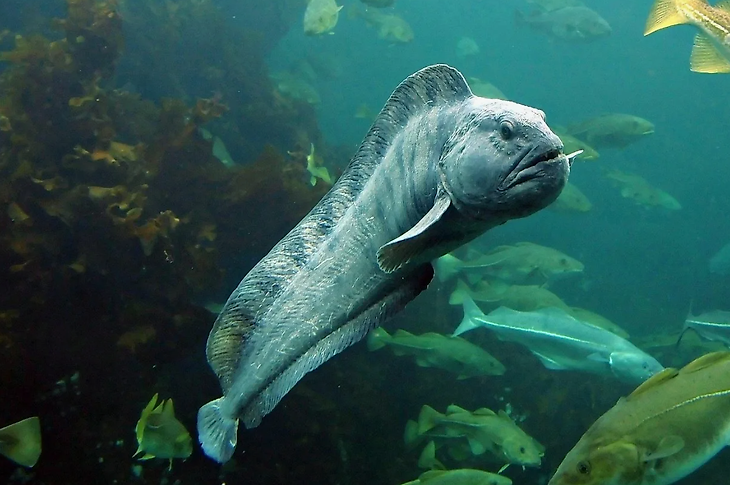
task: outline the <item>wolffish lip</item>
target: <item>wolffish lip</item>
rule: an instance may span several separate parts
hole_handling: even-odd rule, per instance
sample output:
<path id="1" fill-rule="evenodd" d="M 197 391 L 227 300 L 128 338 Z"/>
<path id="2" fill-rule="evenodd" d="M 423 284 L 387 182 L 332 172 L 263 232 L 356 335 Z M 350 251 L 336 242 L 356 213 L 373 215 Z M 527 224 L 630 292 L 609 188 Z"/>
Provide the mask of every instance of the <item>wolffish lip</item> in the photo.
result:
<path id="1" fill-rule="evenodd" d="M 553 148 L 529 158 L 529 153 L 518 162 L 507 180 L 505 180 L 506 184 L 504 188 L 508 189 L 533 178 L 541 170 L 534 170 L 535 167 L 542 163 L 552 163 L 565 156 L 559 148 Z"/>

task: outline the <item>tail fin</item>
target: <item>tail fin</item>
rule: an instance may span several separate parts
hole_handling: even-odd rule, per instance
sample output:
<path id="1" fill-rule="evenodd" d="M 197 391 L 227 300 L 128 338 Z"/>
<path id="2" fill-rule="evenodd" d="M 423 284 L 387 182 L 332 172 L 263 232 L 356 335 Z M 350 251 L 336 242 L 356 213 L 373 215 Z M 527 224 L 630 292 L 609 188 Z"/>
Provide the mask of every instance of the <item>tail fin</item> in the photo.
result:
<path id="1" fill-rule="evenodd" d="M 692 312 L 693 304 L 693 300 L 691 300 L 688 312 L 683 329 L 675 345 L 675 351 L 679 349 L 679 346 L 684 335 L 688 330 L 693 329 L 689 323 L 694 317 Z"/>
<path id="2" fill-rule="evenodd" d="M 418 423 L 418 434 L 421 435 L 427 432 L 433 428 L 437 425 L 437 420 L 443 416 L 443 415 L 428 405 L 424 405 L 421 410 L 419 414 Z"/>
<path id="3" fill-rule="evenodd" d="M 0 429 L 0 454 L 21 465 L 27 467 L 33 467 L 36 463 L 41 453 L 41 441 L 40 422 L 38 417 L 31 417 Z"/>
<path id="4" fill-rule="evenodd" d="M 387 332 L 387 331 L 380 327 L 377 327 L 369 332 L 367 339 L 367 347 L 369 351 L 375 351 L 380 349 L 386 346 L 391 337 Z"/>
<path id="5" fill-rule="evenodd" d="M 644 34 L 645 36 L 662 29 L 676 25 L 689 23 L 689 19 L 681 11 L 678 7 L 678 0 L 656 0 L 651 10 L 647 20 Z M 700 0 L 705 4 L 704 0 Z"/>
<path id="6" fill-rule="evenodd" d="M 234 419 L 224 415 L 221 409 L 221 402 L 223 398 L 219 398 L 208 403 L 201 407 L 198 413 L 197 424 L 199 439 L 202 448 L 206 455 L 222 464 L 231 458 L 236 446 L 237 440 L 238 419 Z"/>
<path id="7" fill-rule="evenodd" d="M 404 440 L 406 448 L 409 450 L 413 449 L 420 442 L 422 438 L 418 431 L 418 423 L 412 420 L 408 420 L 406 426 L 404 434 Z"/>
<path id="8" fill-rule="evenodd" d="M 466 296 L 462 303 L 464 314 L 464 316 L 461 322 L 452 335 L 457 336 L 466 332 L 482 326 L 477 319 L 485 316 L 470 296 Z"/>
<path id="9" fill-rule="evenodd" d="M 435 273 L 439 281 L 442 282 L 448 281 L 458 274 L 463 264 L 461 260 L 449 254 L 447 254 L 434 261 L 434 267 Z"/>
<path id="10" fill-rule="evenodd" d="M 441 470 L 445 470 L 444 465 L 435 457 L 436 446 L 434 441 L 430 441 L 424 448 L 419 458 L 418 463 L 419 468 Z"/>
<path id="11" fill-rule="evenodd" d="M 463 280 L 459 279 L 456 286 L 455 290 L 451 294 L 449 298 L 449 305 L 458 305 L 463 303 L 466 299 L 470 299 L 470 288 Z"/>

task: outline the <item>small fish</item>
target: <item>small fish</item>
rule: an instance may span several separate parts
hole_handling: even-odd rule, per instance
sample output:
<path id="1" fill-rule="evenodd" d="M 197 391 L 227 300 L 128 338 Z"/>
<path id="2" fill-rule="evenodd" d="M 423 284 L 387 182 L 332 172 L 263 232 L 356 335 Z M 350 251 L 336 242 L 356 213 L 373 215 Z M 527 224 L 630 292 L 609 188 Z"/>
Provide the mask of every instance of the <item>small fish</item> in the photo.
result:
<path id="1" fill-rule="evenodd" d="M 41 438 L 40 422 L 38 417 L 30 417 L 0 429 L 0 454 L 18 464 L 29 468 L 34 466 L 37 462 L 40 456 L 42 447 Z"/>
<path id="2" fill-rule="evenodd" d="M 139 460 L 145 460 L 156 458 L 169 459 L 169 467 L 172 468 L 172 462 L 174 458 L 187 459 L 192 453 L 192 439 L 186 428 L 176 419 L 172 399 L 164 400 L 157 406 L 158 394 L 155 394 L 143 410 L 135 428 L 138 448 L 133 457 L 143 453 Z"/>
<path id="3" fill-rule="evenodd" d="M 567 133 L 564 128 L 555 128 L 555 132 L 561 139 L 563 141 L 566 153 L 571 153 L 579 150 L 583 151 L 574 158 L 577 160 L 594 160 L 600 157 L 598 151 L 587 143 Z"/>
<path id="4" fill-rule="evenodd" d="M 506 95 L 498 88 L 494 85 L 486 81 L 484 81 L 476 77 L 469 77 L 468 80 L 473 91 L 476 95 L 487 98 L 496 99 L 508 99 Z M 565 153 L 571 153 L 567 149 Z"/>
<path id="5" fill-rule="evenodd" d="M 714 255 L 712 257 L 709 262 L 709 272 L 716 274 L 726 276 L 730 275 L 730 242 L 724 246 Z"/>
<path id="6" fill-rule="evenodd" d="M 456 53 L 457 57 L 463 58 L 478 55 L 480 52 L 480 47 L 474 39 L 470 37 L 461 37 L 458 41 L 456 47 Z M 471 85 L 471 78 L 470 80 L 469 80 Z M 473 84 L 472 87 L 473 90 Z"/>
<path id="7" fill-rule="evenodd" d="M 717 310 L 708 312 L 695 316 L 690 312 L 685 321 L 684 327 L 682 332 L 677 340 L 677 346 L 679 345 L 685 333 L 690 329 L 696 332 L 702 338 L 709 341 L 720 342 L 729 347 L 730 347 L 730 312 L 724 311 Z"/>
<path id="8" fill-rule="evenodd" d="M 310 0 L 304 14 L 303 23 L 304 33 L 307 35 L 320 35 L 331 32 L 337 24 L 340 10 L 344 7 L 336 5 L 335 0 Z"/>
<path id="9" fill-rule="evenodd" d="M 694 45 L 690 59 L 690 69 L 695 72 L 706 73 L 730 73 L 730 3 L 726 0 L 719 3 L 714 7 L 709 5 L 706 0 L 657 0 L 653 6 L 646 23 L 645 36 L 662 29 L 676 25 L 685 24 L 693 25 L 701 31 L 694 38 Z"/>
<path id="10" fill-rule="evenodd" d="M 313 143 L 310 143 L 310 151 L 306 158 L 307 164 L 306 168 L 310 175 L 310 185 L 315 186 L 318 179 L 321 180 L 328 185 L 332 185 L 334 181 L 330 175 L 328 169 L 322 165 L 321 157 L 315 156 L 315 148 Z"/>
<path id="11" fill-rule="evenodd" d="M 577 212 L 584 213 L 590 211 L 592 208 L 592 204 L 585 194 L 577 188 L 574 184 L 567 183 L 557 200 L 548 207 L 551 209 L 560 212 Z"/>
<path id="12" fill-rule="evenodd" d="M 535 30 L 542 32 L 558 40 L 570 42 L 589 42 L 610 35 L 612 30 L 608 22 L 595 11 L 585 6 L 568 6 L 553 10 L 541 11 L 535 11 L 527 14 L 516 10 L 516 18 L 518 23 L 527 25 Z"/>
<path id="13" fill-rule="evenodd" d="M 321 103 L 321 97 L 314 87 L 300 75 L 289 71 L 279 71 L 270 75 L 271 80 L 279 93 L 287 97 L 303 101 L 311 105 L 316 105 Z"/>
<path id="14" fill-rule="evenodd" d="M 629 199 L 640 205 L 648 208 L 661 207 L 665 209 L 674 211 L 682 209 L 681 204 L 672 196 L 666 192 L 650 184 L 643 178 L 635 174 L 626 173 L 616 170 L 610 170 L 605 172 L 606 177 L 613 181 L 615 185 L 619 187 L 621 196 Z"/>
<path id="15" fill-rule="evenodd" d="M 566 130 L 568 134 L 584 140 L 596 148 L 617 148 L 622 149 L 646 136 L 654 133 L 654 125 L 649 121 L 637 116 L 621 113 L 606 113 L 568 126 Z"/>
<path id="16" fill-rule="evenodd" d="M 367 344 L 369 350 L 374 351 L 389 345 L 396 356 L 413 355 L 416 359 L 416 363 L 421 367 L 435 367 L 444 369 L 457 374 L 459 379 L 490 375 L 504 375 L 505 367 L 495 358 L 483 349 L 462 338 L 446 336 L 432 332 L 419 335 L 415 335 L 403 330 L 398 330 L 391 336 L 383 328 L 377 328 L 369 333 Z"/>
<path id="17" fill-rule="evenodd" d="M 473 260 L 463 261 L 451 255 L 447 255 L 436 261 L 436 272 L 440 281 L 445 281 L 461 273 L 469 275 L 475 274 L 479 275 L 479 279 L 485 278 L 496 279 L 504 282 L 520 284 L 536 283 L 540 284 L 583 272 L 585 266 L 581 262 L 555 249 L 528 242 L 520 242 L 513 245 L 506 245 L 500 246 Z"/>
<path id="18" fill-rule="evenodd" d="M 414 38 L 414 33 L 410 25 L 398 15 L 390 13 L 386 14 L 376 10 L 366 8 L 362 9 L 353 6 L 351 10 L 351 16 L 360 17 L 364 19 L 367 25 L 378 29 L 378 38 L 392 42 L 403 43 L 410 43 Z"/>
<path id="19" fill-rule="evenodd" d="M 730 438 L 730 353 L 724 351 L 704 355 L 679 370 L 667 368 L 639 386 L 628 397 L 622 398 L 590 427 L 561 463 L 548 485 L 668 485 L 690 474 L 708 461 L 727 445 Z"/>
<path id="20" fill-rule="evenodd" d="M 198 413 L 198 436 L 206 455 L 222 463 L 230 459 L 236 447 L 239 419 L 249 428 L 256 427 L 303 376 L 365 337 L 367 333 L 397 313 L 425 289 L 433 277 L 432 261 L 508 220 L 525 217 L 553 203 L 566 182 L 571 167 L 558 137 L 548 128 L 542 112 L 513 102 L 475 97 L 460 72 L 446 65 L 434 65 L 416 72 L 399 85 L 384 106 L 349 165 L 322 200 L 241 281 L 218 316 L 207 341 L 206 356 L 221 385 L 223 396 L 202 406 Z"/>
<path id="21" fill-rule="evenodd" d="M 481 470 L 471 469 L 456 469 L 452 470 L 434 470 L 428 471 L 420 475 L 418 479 L 402 484 L 405 485 L 511 485 L 512 481 L 507 477 Z"/>
<path id="22" fill-rule="evenodd" d="M 503 283 L 483 280 L 477 283 L 472 290 L 463 280 L 459 280 L 455 289 L 450 296 L 449 305 L 460 305 L 469 298 L 482 303 L 488 303 L 493 309 L 502 306 L 521 311 L 532 311 L 542 308 L 550 307 L 559 308 L 568 311 L 570 307 L 555 294 L 543 286 L 533 285 L 510 285 Z"/>
<path id="23" fill-rule="evenodd" d="M 663 369 L 659 362 L 626 340 L 611 332 L 578 320 L 563 310 L 556 308 L 544 308 L 531 312 L 521 312 L 501 307 L 485 316 L 471 298 L 463 302 L 464 318 L 453 334 L 458 335 L 478 327 L 485 327 L 495 332 L 500 340 L 518 343 L 528 348 L 548 370 L 578 370 L 603 375 L 611 375 L 628 382 L 642 382 Z"/>
<path id="24" fill-rule="evenodd" d="M 526 467 L 539 467 L 546 448 L 526 433 L 503 411 L 496 413 L 486 408 L 481 408 L 472 412 L 455 405 L 448 406 L 445 414 L 440 413 L 426 404 L 421 410 L 417 424 L 416 436 L 407 437 L 406 439 L 433 438 L 450 447 L 462 448 L 466 445 L 470 454 L 476 456 L 489 452 L 507 464 L 514 464 Z M 410 432 L 414 431 L 411 426 Z"/>

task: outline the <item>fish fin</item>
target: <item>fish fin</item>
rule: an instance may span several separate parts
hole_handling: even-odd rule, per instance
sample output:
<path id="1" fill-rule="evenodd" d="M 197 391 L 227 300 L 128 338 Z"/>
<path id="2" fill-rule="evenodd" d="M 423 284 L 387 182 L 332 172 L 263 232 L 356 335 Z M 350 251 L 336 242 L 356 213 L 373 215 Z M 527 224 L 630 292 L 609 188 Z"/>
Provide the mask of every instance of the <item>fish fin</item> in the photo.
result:
<path id="1" fill-rule="evenodd" d="M 453 404 L 450 404 L 446 409 L 446 415 L 457 414 L 471 414 L 471 412 L 457 405 Z"/>
<path id="2" fill-rule="evenodd" d="M 224 415 L 221 409 L 221 402 L 223 398 L 219 398 L 212 401 L 201 407 L 198 413 L 197 420 L 198 438 L 202 448 L 206 455 L 221 463 L 228 461 L 233 454 L 237 441 L 238 420 Z"/>
<path id="3" fill-rule="evenodd" d="M 133 458 L 135 457 L 144 451 L 142 446 L 141 443 L 138 446 L 137 450 L 135 452 L 132 456 Z"/>
<path id="4" fill-rule="evenodd" d="M 471 453 L 474 455 L 480 455 L 484 454 L 487 450 L 486 446 L 482 443 L 475 439 L 468 437 L 467 439 Z"/>
<path id="5" fill-rule="evenodd" d="M 427 405 L 424 405 L 421 410 L 419 414 L 418 421 L 418 434 L 422 435 L 432 429 L 437 425 L 436 421 L 444 416 L 433 408 Z"/>
<path id="6" fill-rule="evenodd" d="M 469 294 L 470 290 L 469 286 L 463 280 L 459 279 L 457 282 L 455 290 L 451 294 L 449 298 L 449 305 L 459 305 L 463 303 L 466 298 L 470 298 Z"/>
<path id="7" fill-rule="evenodd" d="M 415 335 L 410 332 L 407 331 L 402 329 L 398 329 L 394 334 L 394 337 L 415 337 Z"/>
<path id="8" fill-rule="evenodd" d="M 169 398 L 168 400 L 164 402 L 164 406 L 162 410 L 163 415 L 164 415 L 169 419 L 175 419 L 175 415 L 174 406 L 172 398 Z"/>
<path id="9" fill-rule="evenodd" d="M 430 253 L 439 242 L 439 237 L 434 235 L 434 228 L 451 206 L 451 200 L 445 191 L 439 190 L 432 208 L 410 229 L 400 236 L 380 247 L 377 253 L 378 264 L 383 271 L 390 273 L 397 270 L 425 253 Z"/>
<path id="10" fill-rule="evenodd" d="M 535 351 L 531 351 L 540 361 L 544 367 L 550 370 L 569 370 L 569 368 L 559 363 L 553 359 L 545 355 L 539 353 Z"/>
<path id="11" fill-rule="evenodd" d="M 634 398 L 642 393 L 676 377 L 680 371 L 674 368 L 666 368 L 654 375 L 637 387 L 632 393 L 627 396 L 628 399 Z"/>
<path id="12" fill-rule="evenodd" d="M 415 361 L 416 365 L 420 367 L 432 367 L 431 363 L 427 360 L 419 357 L 420 358 L 416 358 Z"/>
<path id="13" fill-rule="evenodd" d="M 414 448 L 421 440 L 421 436 L 418 432 L 418 423 L 413 420 L 408 420 L 405 427 L 404 436 L 404 442 L 407 449 L 410 450 Z"/>
<path id="14" fill-rule="evenodd" d="M 503 472 L 509 467 L 511 463 L 506 463 L 495 473 L 500 474 Z"/>
<path id="15" fill-rule="evenodd" d="M 449 253 L 433 261 L 436 276 L 441 283 L 449 280 L 458 274 L 464 262 Z"/>
<path id="16" fill-rule="evenodd" d="M 155 458 L 155 455 L 148 453 L 147 453 L 144 455 L 137 459 L 143 461 L 149 460 Z"/>
<path id="17" fill-rule="evenodd" d="M 155 394 L 142 411 L 140 418 L 137 423 L 135 429 L 136 437 L 138 444 L 143 440 L 144 430 L 147 424 L 147 420 L 154 409 L 157 403 L 158 397 L 158 393 Z"/>
<path id="18" fill-rule="evenodd" d="M 472 413 L 473 415 L 484 416 L 496 416 L 497 414 L 493 411 L 487 408 L 483 407 L 479 408 Z"/>
<path id="19" fill-rule="evenodd" d="M 730 72 L 730 60 L 724 57 L 713 44 L 711 39 L 707 35 L 700 33 L 695 36 L 694 42 L 694 46 L 691 53 L 690 62 L 690 69 L 695 72 L 708 73 L 726 73 Z"/>
<path id="20" fill-rule="evenodd" d="M 655 461 L 661 459 L 674 455 L 683 449 L 685 445 L 684 439 L 677 435 L 669 435 L 662 438 L 654 451 L 645 453 L 641 460 L 645 462 Z"/>
<path id="21" fill-rule="evenodd" d="M 447 470 L 441 469 L 436 470 L 432 470 L 425 472 L 419 476 L 419 482 L 422 483 L 426 482 L 429 480 L 435 479 L 447 473 Z"/>
<path id="22" fill-rule="evenodd" d="M 611 357 L 613 353 L 609 357 L 608 359 L 604 356 L 597 352 L 593 352 L 587 356 L 587 359 L 595 362 L 606 363 L 611 363 Z M 597 327 L 595 328 L 599 328 L 601 327 Z"/>
<path id="23" fill-rule="evenodd" d="M 441 462 L 435 458 L 435 454 L 436 446 L 434 441 L 430 441 L 424 448 L 421 453 L 418 460 L 418 464 L 419 468 L 443 469 L 445 468 Z"/>
<path id="24" fill-rule="evenodd" d="M 168 471 L 171 471 L 172 469 L 173 459 L 171 458 L 169 458 L 169 462 Z"/>
<path id="25" fill-rule="evenodd" d="M 677 8 L 678 0 L 657 0 L 654 4 L 651 10 L 646 23 L 644 34 L 646 36 L 652 33 L 665 28 L 677 25 L 688 23 L 689 19 Z"/>
<path id="26" fill-rule="evenodd" d="M 34 466 L 37 462 L 41 453 L 42 448 L 40 422 L 38 417 L 30 417 L 0 429 L 0 454 L 18 464 L 29 468 Z"/>
<path id="27" fill-rule="evenodd" d="M 457 336 L 466 332 L 484 325 L 480 321 L 475 323 L 475 319 L 480 318 L 484 318 L 485 316 L 471 297 L 467 295 L 463 300 L 462 304 L 464 315 L 462 320 L 452 335 Z"/>
<path id="28" fill-rule="evenodd" d="M 367 338 L 367 347 L 369 351 L 375 351 L 385 347 L 392 338 L 387 332 L 386 330 L 381 327 L 377 327 L 370 331 Z"/>
<path id="29" fill-rule="evenodd" d="M 706 354 L 694 360 L 679 370 L 679 374 L 686 374 L 698 371 L 709 367 L 724 361 L 730 360 L 730 352 L 726 351 L 718 351 Z"/>
<path id="30" fill-rule="evenodd" d="M 468 459 L 472 456 L 468 445 L 459 440 L 458 445 L 453 445 L 449 446 L 448 451 L 449 456 L 457 461 L 464 461 Z"/>
<path id="31" fill-rule="evenodd" d="M 364 338 L 371 329 L 379 325 L 402 309 L 428 286 L 433 277 L 433 267 L 429 264 L 419 266 L 386 284 L 378 292 L 378 297 L 367 301 L 361 306 L 352 308 L 348 321 L 330 333 L 316 336 L 309 348 L 287 360 L 278 373 L 270 380 L 260 385 L 259 390 L 250 400 L 245 410 L 240 414 L 247 428 L 257 427 L 264 415 L 267 415 L 302 377 L 345 349 Z M 276 330 L 285 333 L 289 331 L 299 331 L 301 322 L 291 322 Z M 255 353 L 260 347 L 244 349 L 245 354 L 263 358 Z M 257 342 L 265 347 L 266 339 Z"/>

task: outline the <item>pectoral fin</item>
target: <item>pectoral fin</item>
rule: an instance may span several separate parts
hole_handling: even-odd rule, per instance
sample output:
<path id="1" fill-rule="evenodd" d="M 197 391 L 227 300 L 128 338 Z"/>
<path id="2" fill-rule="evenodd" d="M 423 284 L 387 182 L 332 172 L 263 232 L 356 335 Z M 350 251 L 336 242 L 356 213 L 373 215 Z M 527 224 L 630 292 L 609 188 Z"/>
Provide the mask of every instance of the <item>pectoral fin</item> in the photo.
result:
<path id="1" fill-rule="evenodd" d="M 643 457 L 643 461 L 650 462 L 671 456 L 677 453 L 683 449 L 685 445 L 684 439 L 676 435 L 669 435 L 662 438 L 654 451 L 645 453 Z"/>
<path id="2" fill-rule="evenodd" d="M 697 34 L 694 41 L 694 45 L 690 59 L 690 67 L 692 71 L 706 73 L 725 73 L 730 72 L 730 61 L 723 56 L 713 44 L 711 39 L 706 34 Z"/>
<path id="3" fill-rule="evenodd" d="M 377 253 L 377 258 L 380 268 L 387 273 L 395 271 L 411 261 L 432 247 L 440 239 L 433 229 L 450 207 L 451 203 L 447 193 L 439 190 L 433 206 L 425 216 L 409 230 L 400 236 L 382 246 Z"/>

